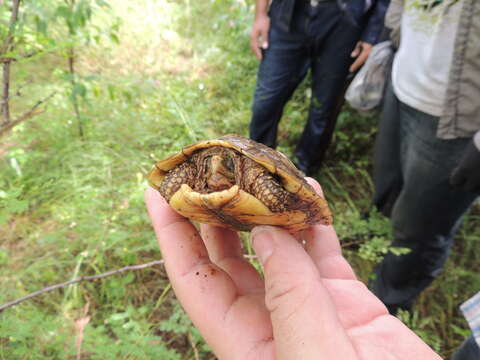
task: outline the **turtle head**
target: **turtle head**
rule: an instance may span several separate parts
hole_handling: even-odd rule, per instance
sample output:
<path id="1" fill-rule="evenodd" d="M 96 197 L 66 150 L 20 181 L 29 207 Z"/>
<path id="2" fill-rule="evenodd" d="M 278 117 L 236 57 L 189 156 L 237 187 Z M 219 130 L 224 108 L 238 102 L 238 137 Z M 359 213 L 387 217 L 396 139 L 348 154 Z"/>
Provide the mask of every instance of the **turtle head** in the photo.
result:
<path id="1" fill-rule="evenodd" d="M 213 191 L 219 191 L 224 190 L 229 188 L 235 184 L 235 168 L 234 161 L 232 157 L 229 153 L 225 151 L 218 154 L 213 154 L 207 158 L 207 184 L 209 189 Z"/>

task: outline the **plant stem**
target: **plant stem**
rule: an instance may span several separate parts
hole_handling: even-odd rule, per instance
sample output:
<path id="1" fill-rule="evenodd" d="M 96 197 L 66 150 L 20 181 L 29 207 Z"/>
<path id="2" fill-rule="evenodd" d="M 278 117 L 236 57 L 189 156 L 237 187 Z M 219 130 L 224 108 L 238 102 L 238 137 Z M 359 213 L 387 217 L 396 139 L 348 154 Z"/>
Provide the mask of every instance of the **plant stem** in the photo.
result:
<path id="1" fill-rule="evenodd" d="M 77 120 L 79 135 L 81 139 L 84 139 L 84 134 L 81 116 L 77 99 L 77 96 L 75 92 L 76 81 L 75 76 L 76 76 L 75 69 L 75 51 L 72 45 L 68 52 L 68 65 L 71 78 L 72 92 L 72 103 Z"/>
<path id="2" fill-rule="evenodd" d="M 10 68 L 10 62 L 5 62 L 3 65 L 3 81 L 2 102 L 1 111 L 3 118 L 2 125 L 4 126 L 10 123 L 9 97 L 9 90 Z"/>
<path id="3" fill-rule="evenodd" d="M 10 74 L 10 66 L 12 59 L 5 59 L 5 61 L 3 64 L 3 87 L 2 94 L 1 111 L 3 118 L 3 125 L 10 123 L 9 96 Z M 12 50 L 14 46 L 13 40 L 15 27 L 18 20 L 18 14 L 19 10 L 20 0 L 12 0 L 12 11 L 10 19 L 9 30 L 7 36 L 0 52 L 0 55 L 6 54 L 7 52 Z"/>
<path id="4" fill-rule="evenodd" d="M 4 135 L 9 130 L 12 128 L 25 120 L 37 115 L 43 112 L 43 110 L 42 109 L 38 109 L 39 106 L 47 101 L 51 98 L 57 93 L 53 91 L 50 95 L 43 99 L 38 101 L 37 103 L 32 106 L 32 108 L 20 116 L 16 119 L 8 123 L 4 124 L 0 127 L 0 137 Z"/>

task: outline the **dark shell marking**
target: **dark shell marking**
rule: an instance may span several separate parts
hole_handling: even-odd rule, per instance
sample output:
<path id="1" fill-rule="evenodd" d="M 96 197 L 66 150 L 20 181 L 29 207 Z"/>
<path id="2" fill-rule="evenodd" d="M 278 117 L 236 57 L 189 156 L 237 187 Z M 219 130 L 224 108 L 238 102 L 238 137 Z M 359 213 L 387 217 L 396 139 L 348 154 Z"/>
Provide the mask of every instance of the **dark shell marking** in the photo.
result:
<path id="1" fill-rule="evenodd" d="M 277 169 L 289 174 L 294 177 L 303 179 L 304 174 L 296 168 L 294 164 L 282 153 L 274 150 L 266 145 L 256 142 L 252 140 L 232 135 L 227 135 L 218 139 L 229 142 L 237 149 L 257 162 L 267 163 L 272 165 L 276 170 L 271 172 L 278 173 Z"/>

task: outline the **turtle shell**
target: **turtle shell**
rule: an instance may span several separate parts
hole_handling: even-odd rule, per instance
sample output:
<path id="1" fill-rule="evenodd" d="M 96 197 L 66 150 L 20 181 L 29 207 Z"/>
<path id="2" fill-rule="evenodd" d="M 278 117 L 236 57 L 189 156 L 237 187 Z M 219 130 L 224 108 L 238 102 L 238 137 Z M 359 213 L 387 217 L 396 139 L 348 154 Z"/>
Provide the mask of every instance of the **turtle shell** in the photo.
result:
<path id="1" fill-rule="evenodd" d="M 216 139 L 200 141 L 185 147 L 178 153 L 156 163 L 148 175 L 148 181 L 153 188 L 159 190 L 164 179 L 170 171 L 188 160 L 198 151 L 216 146 L 232 149 L 245 156 L 267 169 L 287 192 L 294 194 L 298 200 L 295 208 L 278 211 L 273 211 L 253 195 L 236 185 L 224 190 L 207 193 L 196 192 L 187 184 L 182 184 L 169 200 L 169 204 L 179 213 L 188 218 L 201 222 L 243 231 L 248 231 L 257 225 L 274 225 L 283 227 L 291 231 L 299 231 L 317 223 L 328 225 L 332 223 L 332 216 L 326 200 L 319 196 L 315 191 L 306 181 L 303 174 L 295 166 L 283 153 L 249 139 L 234 135 L 227 135 Z"/>

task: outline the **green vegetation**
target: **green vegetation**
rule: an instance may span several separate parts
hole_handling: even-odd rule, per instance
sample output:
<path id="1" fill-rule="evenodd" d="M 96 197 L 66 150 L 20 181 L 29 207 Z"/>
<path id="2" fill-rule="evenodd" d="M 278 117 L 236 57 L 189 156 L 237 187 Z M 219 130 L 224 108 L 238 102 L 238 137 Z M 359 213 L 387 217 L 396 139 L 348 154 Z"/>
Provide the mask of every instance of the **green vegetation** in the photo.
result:
<path id="1" fill-rule="evenodd" d="M 252 1 L 233 0 L 225 1 L 112 0 L 109 8 L 105 2 L 76 1 L 86 6 L 83 20 L 71 16 L 67 8 L 56 13 L 44 13 L 55 0 L 25 1 L 33 16 L 25 20 L 23 44 L 36 44 L 37 55 L 12 63 L 12 88 L 27 84 L 11 102 L 13 118 L 53 91 L 57 94 L 43 106 L 46 111 L 15 126 L 11 133 L 0 139 L 0 305 L 42 288 L 83 275 L 94 275 L 132 264 L 144 263 L 161 258 L 143 203 L 143 192 L 146 187 L 145 175 L 155 161 L 194 141 L 227 133 L 247 134 L 257 62 L 249 49 L 249 32 L 253 14 Z M 0 313 L 0 359 L 74 359 L 81 350 L 81 359 L 215 359 L 176 301 L 163 268 L 155 267 L 81 283 L 43 294 Z M 345 252 L 360 277 L 367 281 L 375 261 L 388 250 L 389 221 L 374 213 L 367 221 L 361 214 L 368 210 L 372 193 L 371 168 L 372 139 L 376 130 L 376 116 L 360 115 L 345 108 L 340 117 L 327 165 L 318 177 L 335 211 L 336 228 L 345 246 Z M 480 289 L 480 280 L 476 272 L 480 252 L 479 209 L 470 214 L 460 232 L 445 272 L 421 297 L 413 315 L 403 314 L 402 319 L 447 358 L 469 332 L 458 309 L 459 304 Z M 309 96 L 308 87 L 304 85 L 289 104 L 280 128 L 280 150 L 291 156 L 293 147 L 301 132 Z M 8 20 L 7 2 L 0 2 L 0 20 L 3 26 Z M 72 47 L 75 51 L 75 74 L 69 73 L 68 62 Z M 72 34 L 66 20 L 78 19 Z M 79 120 L 84 137 L 79 136 Z"/>

